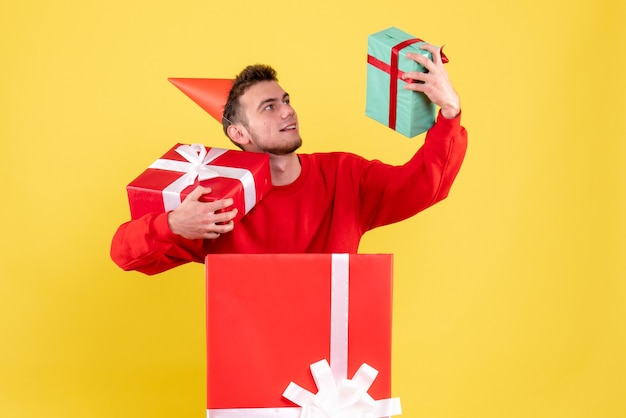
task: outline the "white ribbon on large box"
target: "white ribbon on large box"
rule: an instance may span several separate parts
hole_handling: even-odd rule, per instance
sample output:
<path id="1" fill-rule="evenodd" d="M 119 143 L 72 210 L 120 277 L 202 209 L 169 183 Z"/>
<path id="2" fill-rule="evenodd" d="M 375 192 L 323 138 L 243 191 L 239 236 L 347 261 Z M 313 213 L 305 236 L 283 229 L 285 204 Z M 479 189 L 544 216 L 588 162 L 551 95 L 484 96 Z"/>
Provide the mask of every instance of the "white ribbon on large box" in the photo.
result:
<path id="1" fill-rule="evenodd" d="M 241 181 L 244 192 L 244 214 L 248 213 L 254 206 L 256 202 L 256 190 L 254 177 L 249 169 L 222 166 L 211 164 L 214 160 L 230 150 L 210 147 L 209 151 L 201 144 L 179 145 L 175 151 L 187 161 L 160 159 L 151 164 L 149 168 L 180 172 L 184 174 L 162 190 L 162 194 L 165 211 L 175 210 L 181 203 L 180 193 L 187 187 L 195 183 L 196 178 L 201 181 L 219 177 L 231 178 Z"/>
<path id="2" fill-rule="evenodd" d="M 317 394 L 312 393 L 291 381 L 282 395 L 300 407 L 251 408 L 215 409 L 207 409 L 207 418 L 382 418 L 401 414 L 400 398 L 392 398 L 375 401 L 367 392 L 379 372 L 365 363 L 357 371 L 351 380 L 347 378 L 348 360 L 348 316 L 349 294 L 349 254 L 332 254 L 331 277 L 331 309 L 330 364 L 324 359 L 310 365 L 311 371 L 318 390 Z"/>

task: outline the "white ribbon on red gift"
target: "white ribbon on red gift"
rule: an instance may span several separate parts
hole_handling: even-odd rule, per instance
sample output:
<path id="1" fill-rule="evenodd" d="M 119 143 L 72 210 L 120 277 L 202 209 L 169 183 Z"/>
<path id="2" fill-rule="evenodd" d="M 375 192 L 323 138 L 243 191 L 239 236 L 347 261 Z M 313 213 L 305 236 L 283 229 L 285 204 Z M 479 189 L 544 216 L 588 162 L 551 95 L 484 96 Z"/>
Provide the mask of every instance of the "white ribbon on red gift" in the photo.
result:
<path id="1" fill-rule="evenodd" d="M 162 193 L 165 211 L 175 210 L 181 203 L 180 193 L 187 187 L 193 184 L 197 178 L 200 181 L 218 177 L 232 178 L 241 181 L 244 192 L 244 214 L 249 212 L 256 203 L 256 190 L 254 178 L 250 170 L 239 168 L 214 165 L 209 164 L 229 150 L 214 148 L 207 149 L 201 144 L 179 145 L 175 151 L 187 161 L 181 161 L 165 159 L 160 159 L 151 164 L 149 168 L 179 172 L 183 173 L 183 175 L 163 189 Z"/>
<path id="2" fill-rule="evenodd" d="M 347 379 L 348 351 L 348 315 L 349 293 L 349 254 L 332 254 L 331 277 L 331 321 L 330 344 L 330 366 L 325 359 L 309 365 L 319 392 L 315 395 L 291 381 L 282 395 L 301 407 L 207 409 L 207 418 L 381 418 L 400 414 L 401 410 L 399 398 L 375 400 L 368 395 L 367 391 L 378 374 L 377 370 L 364 363 L 355 374 L 352 380 Z"/>

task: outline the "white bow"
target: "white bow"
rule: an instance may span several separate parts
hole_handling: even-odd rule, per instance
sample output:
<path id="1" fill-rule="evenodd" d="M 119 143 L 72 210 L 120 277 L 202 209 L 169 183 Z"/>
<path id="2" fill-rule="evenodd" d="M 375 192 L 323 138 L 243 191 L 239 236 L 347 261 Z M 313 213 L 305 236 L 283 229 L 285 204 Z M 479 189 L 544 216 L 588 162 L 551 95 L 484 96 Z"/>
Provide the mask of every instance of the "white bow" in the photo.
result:
<path id="1" fill-rule="evenodd" d="M 374 400 L 367 392 L 378 374 L 377 370 L 364 363 L 357 371 L 351 380 L 346 378 L 336 382 L 327 360 L 321 360 L 309 366 L 318 390 L 315 395 L 293 382 L 290 383 L 282 395 L 303 408 L 299 418 L 379 418 L 401 414 L 401 408 L 399 398 L 394 398 L 379 400 Z"/>
<path id="2" fill-rule="evenodd" d="M 164 206 L 166 211 L 176 209 L 181 203 L 180 193 L 187 187 L 193 184 L 197 178 L 200 181 L 218 177 L 235 178 L 243 184 L 245 214 L 256 204 L 256 190 L 253 174 L 247 169 L 219 166 L 209 164 L 229 150 L 216 148 L 207 149 L 201 144 L 179 145 L 175 151 L 183 157 L 186 161 L 159 159 L 149 166 L 149 168 L 180 172 L 184 174 L 162 190 Z"/>

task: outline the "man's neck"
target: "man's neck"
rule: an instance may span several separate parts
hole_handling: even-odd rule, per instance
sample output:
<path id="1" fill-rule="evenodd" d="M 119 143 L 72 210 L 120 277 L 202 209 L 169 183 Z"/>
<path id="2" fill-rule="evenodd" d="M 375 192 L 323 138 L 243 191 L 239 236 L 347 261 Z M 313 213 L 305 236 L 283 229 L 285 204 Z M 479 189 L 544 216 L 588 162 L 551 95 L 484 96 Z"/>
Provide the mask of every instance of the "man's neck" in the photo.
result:
<path id="1" fill-rule="evenodd" d="M 295 152 L 285 155 L 276 155 L 270 154 L 270 167 L 272 184 L 275 186 L 282 186 L 290 184 L 297 179 L 301 172 L 301 165 L 298 157 Z"/>

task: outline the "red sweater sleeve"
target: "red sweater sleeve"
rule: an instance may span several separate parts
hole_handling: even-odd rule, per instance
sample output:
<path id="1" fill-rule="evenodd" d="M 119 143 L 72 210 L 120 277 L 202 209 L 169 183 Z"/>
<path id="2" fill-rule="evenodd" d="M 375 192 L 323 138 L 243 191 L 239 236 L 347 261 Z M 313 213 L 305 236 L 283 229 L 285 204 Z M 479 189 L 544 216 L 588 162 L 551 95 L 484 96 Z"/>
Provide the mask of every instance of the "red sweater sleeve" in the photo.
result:
<path id="1" fill-rule="evenodd" d="M 172 233 L 167 222 L 167 213 L 148 214 L 138 219 L 126 222 L 119 227 L 112 240 L 110 255 L 114 262 L 124 270 L 136 270 L 151 275 L 164 271 L 185 263 L 193 261 L 202 262 L 204 255 L 202 247 L 202 240 L 187 240 Z"/>
<path id="2" fill-rule="evenodd" d="M 459 171 L 466 152 L 467 144 L 467 131 L 460 124 L 460 115 L 453 119 L 447 119 L 439 114 L 436 123 L 427 133 L 424 144 L 408 162 L 401 166 L 391 166 L 378 162 L 370 165 L 362 177 L 360 186 L 362 224 L 366 230 L 406 219 L 446 198 Z"/>

